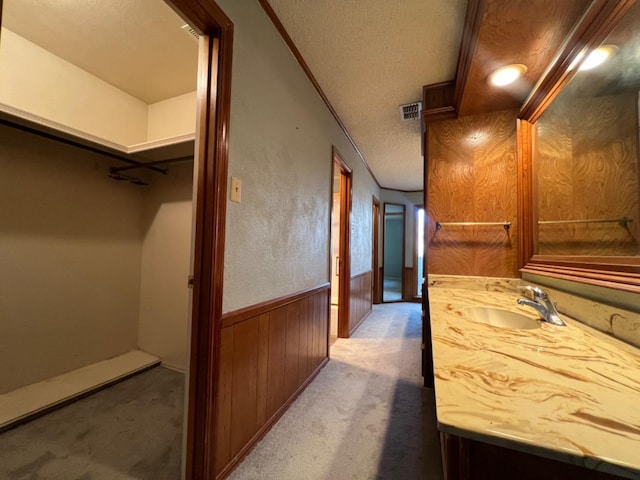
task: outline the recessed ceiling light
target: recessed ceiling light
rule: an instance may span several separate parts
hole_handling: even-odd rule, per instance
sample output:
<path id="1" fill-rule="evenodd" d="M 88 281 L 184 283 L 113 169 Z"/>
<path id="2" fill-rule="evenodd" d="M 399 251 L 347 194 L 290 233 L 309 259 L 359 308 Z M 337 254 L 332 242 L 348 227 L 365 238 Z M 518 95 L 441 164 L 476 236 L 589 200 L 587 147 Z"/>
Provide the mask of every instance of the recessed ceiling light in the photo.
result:
<path id="1" fill-rule="evenodd" d="M 493 72 L 489 75 L 488 80 L 492 85 L 499 86 L 505 86 L 512 83 L 521 76 L 527 71 L 527 67 L 522 64 L 511 64 L 502 67 Z"/>
<path id="2" fill-rule="evenodd" d="M 617 47 L 613 45 L 604 45 L 590 52 L 582 62 L 579 68 L 580 71 L 589 70 L 595 68 L 599 66 L 616 53 Z"/>

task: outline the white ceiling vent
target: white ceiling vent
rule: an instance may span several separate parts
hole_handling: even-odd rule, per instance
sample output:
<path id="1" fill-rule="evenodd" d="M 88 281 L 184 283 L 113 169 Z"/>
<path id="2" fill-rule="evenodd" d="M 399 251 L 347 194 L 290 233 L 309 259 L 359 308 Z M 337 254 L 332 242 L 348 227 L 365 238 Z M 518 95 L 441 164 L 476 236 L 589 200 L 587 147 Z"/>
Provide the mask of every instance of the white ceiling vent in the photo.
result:
<path id="1" fill-rule="evenodd" d="M 190 25 L 186 24 L 181 27 L 181 28 L 185 33 L 195 40 L 198 41 L 200 37 L 199 33 L 193 29 Z"/>
<path id="2" fill-rule="evenodd" d="M 420 113 L 422 109 L 422 102 L 415 102 L 410 104 L 400 105 L 400 112 L 401 120 L 405 121 L 412 120 L 416 120 L 420 118 Z"/>

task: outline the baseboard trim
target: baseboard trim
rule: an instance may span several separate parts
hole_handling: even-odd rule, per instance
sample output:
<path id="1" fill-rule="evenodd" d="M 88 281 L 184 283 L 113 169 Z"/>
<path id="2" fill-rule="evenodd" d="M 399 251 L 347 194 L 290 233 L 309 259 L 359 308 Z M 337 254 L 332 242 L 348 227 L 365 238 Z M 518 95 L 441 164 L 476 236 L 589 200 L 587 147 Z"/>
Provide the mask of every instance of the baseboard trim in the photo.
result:
<path id="1" fill-rule="evenodd" d="M 255 446 L 269 431 L 288 409 L 291 405 L 315 378 L 326 365 L 330 358 L 325 358 L 305 381 L 294 393 L 272 416 L 262 427 L 249 441 L 231 460 L 220 473 L 216 476 L 216 480 L 223 480 L 232 472 L 253 449 Z"/>
<path id="2" fill-rule="evenodd" d="M 107 388 L 138 374 L 160 365 L 160 359 L 156 357 L 143 352 L 135 350 L 126 354 L 90 365 L 59 376 L 0 395 L 0 404 L 4 404 L 5 411 L 0 411 L 0 433 L 11 429 Z M 92 372 L 88 376 L 93 376 L 99 380 L 87 380 L 87 372 Z M 11 403 L 19 407 L 10 407 Z"/>

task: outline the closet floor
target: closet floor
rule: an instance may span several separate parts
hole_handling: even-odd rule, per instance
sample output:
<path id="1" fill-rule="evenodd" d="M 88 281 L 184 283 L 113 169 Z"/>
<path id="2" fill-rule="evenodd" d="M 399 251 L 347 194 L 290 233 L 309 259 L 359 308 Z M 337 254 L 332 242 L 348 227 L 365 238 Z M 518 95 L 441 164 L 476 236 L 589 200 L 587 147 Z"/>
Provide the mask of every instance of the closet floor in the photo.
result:
<path id="1" fill-rule="evenodd" d="M 184 400 L 184 374 L 161 367 L 156 367 L 32 421 L 0 434 L 0 478 L 15 480 L 37 479 L 118 480 L 124 479 L 151 480 L 173 480 L 180 478 Z"/>

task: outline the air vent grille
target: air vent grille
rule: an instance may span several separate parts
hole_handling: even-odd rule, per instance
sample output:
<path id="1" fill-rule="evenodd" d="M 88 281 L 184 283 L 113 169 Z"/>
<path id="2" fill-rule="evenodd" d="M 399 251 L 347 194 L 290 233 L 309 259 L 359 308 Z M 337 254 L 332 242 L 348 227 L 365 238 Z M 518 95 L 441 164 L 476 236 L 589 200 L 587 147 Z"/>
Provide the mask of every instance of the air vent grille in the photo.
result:
<path id="1" fill-rule="evenodd" d="M 190 25 L 186 24 L 181 27 L 181 28 L 184 32 L 192 38 L 198 41 L 200 37 L 199 33 L 193 29 Z"/>
<path id="2" fill-rule="evenodd" d="M 410 104 L 400 105 L 400 112 L 401 120 L 405 121 L 412 120 L 416 120 L 420 118 L 420 113 L 422 109 L 422 102 L 415 102 Z"/>

